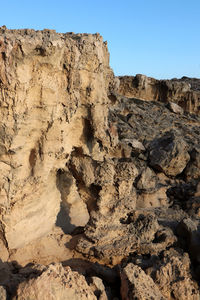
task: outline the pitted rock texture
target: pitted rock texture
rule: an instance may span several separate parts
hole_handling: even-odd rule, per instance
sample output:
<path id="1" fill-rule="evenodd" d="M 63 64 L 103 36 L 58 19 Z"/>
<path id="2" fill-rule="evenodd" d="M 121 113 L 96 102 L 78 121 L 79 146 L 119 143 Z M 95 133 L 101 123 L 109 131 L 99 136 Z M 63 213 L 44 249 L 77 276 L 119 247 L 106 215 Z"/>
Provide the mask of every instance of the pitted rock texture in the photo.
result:
<path id="1" fill-rule="evenodd" d="M 125 263 L 121 269 L 122 293 L 126 295 L 131 295 L 134 293 L 141 293 L 138 298 L 142 300 L 146 295 L 147 299 L 151 299 L 151 293 L 155 293 L 159 296 L 165 299 L 176 299 L 187 300 L 185 299 L 197 300 L 200 295 L 197 283 L 191 276 L 191 263 L 188 254 L 177 248 L 173 249 L 162 252 L 162 256 L 155 256 L 148 257 L 148 255 L 144 256 L 140 256 L 130 257 L 128 263 Z M 133 283 L 136 288 L 135 290 L 133 287 Z"/>
<path id="2" fill-rule="evenodd" d="M 121 273 L 121 288 L 122 300 L 142 299 L 146 300 L 151 299 L 160 300 L 164 300 L 166 299 L 161 293 L 158 288 L 150 277 L 139 267 L 130 263 L 125 267 Z"/>
<path id="3" fill-rule="evenodd" d="M 145 100 L 151 100 L 164 102 L 168 102 L 174 112 L 178 113 L 182 113 L 181 107 L 186 111 L 191 113 L 200 114 L 200 79 L 191 78 L 183 77 L 181 79 L 163 80 L 157 80 L 153 78 L 144 75 L 138 74 L 135 76 L 120 76 L 119 78 L 120 82 L 119 91 L 120 94 L 130 98 L 134 98 L 133 97 Z M 180 108 L 178 107 L 180 104 Z"/>
<path id="4" fill-rule="evenodd" d="M 110 299 L 149 299 L 199 299 L 200 263 L 199 255 L 200 203 L 200 118 L 198 114 L 198 82 L 194 80 L 178 81 L 160 82 L 141 76 L 134 78 L 134 87 L 123 85 L 124 79 L 115 78 L 109 66 L 109 55 L 106 44 L 100 35 L 66 33 L 62 34 L 49 30 L 38 31 L 30 30 L 11 30 L 1 27 L 0 32 L 0 176 L 0 285 L 5 288 L 10 299 L 41 299 L 41 289 L 45 291 L 44 298 L 67 299 Z M 47 277 L 52 284 L 46 287 Z M 81 289 L 76 293 L 77 285 Z M 164 89 L 159 89 L 162 82 Z"/>
<path id="5" fill-rule="evenodd" d="M 16 295 L 12 299 L 19 300 L 28 300 L 26 299 L 35 300 L 41 300 L 39 299 L 48 300 L 59 300 L 63 299 L 70 300 L 96 300 L 97 298 L 83 276 L 78 274 L 77 272 L 72 272 L 68 266 L 65 270 L 59 263 L 54 265 L 50 265 L 47 267 L 43 267 L 44 271 L 43 269 L 42 274 L 35 278 L 31 278 L 19 284 L 17 288 Z"/>
<path id="6" fill-rule="evenodd" d="M 1 200 L 1 207 L 3 211 L 3 223 L 5 227 L 5 233 L 9 248 L 17 248 L 47 233 L 55 223 L 60 207 L 61 199 L 63 209 L 71 212 L 71 226 L 84 226 L 89 218 L 86 205 L 80 198 L 74 186 L 68 191 L 61 187 L 60 169 L 64 168 L 74 147 L 82 148 L 85 154 L 98 159 L 102 157 L 98 140 L 101 140 L 105 146 L 108 142 L 108 138 L 105 133 L 107 116 L 108 90 L 113 81 L 113 74 L 109 66 L 109 54 L 102 38 L 98 35 L 88 35 L 60 34 L 47 30 L 42 31 L 26 30 L 9 30 L 0 28 L 0 86 L 1 90 L 0 99 L 1 113 L 0 136 L 0 154 L 1 176 L 0 180 Z M 79 203 L 76 209 L 81 218 L 75 216 L 73 205 L 75 201 Z M 66 198 L 70 192 L 71 198 L 68 203 Z M 68 177 L 67 182 L 73 182 L 73 178 Z"/>
<path id="7" fill-rule="evenodd" d="M 110 154 L 113 156 L 106 168 L 101 171 L 105 174 L 102 178 L 107 178 L 107 174 L 110 174 L 109 180 L 101 181 L 100 190 L 97 196 L 97 210 L 91 214 L 89 223 L 85 226 L 84 235 L 80 240 L 76 249 L 86 255 L 92 255 L 109 262 L 117 261 L 136 251 L 143 254 L 147 253 L 156 254 L 177 242 L 177 237 L 170 231 L 168 226 L 164 229 L 159 216 L 155 216 L 155 208 L 160 208 L 165 211 L 169 206 L 177 210 L 177 204 L 186 210 L 185 204 L 187 200 L 184 188 L 178 202 L 178 197 L 175 193 L 179 186 L 186 185 L 191 194 L 187 196 L 189 200 L 194 194 L 199 178 L 194 172 L 192 178 L 188 176 L 188 167 L 192 162 L 193 168 L 197 163 L 191 158 L 191 154 L 200 144 L 200 120 L 198 116 L 192 115 L 177 115 L 170 111 L 165 105 L 158 102 L 151 102 L 135 99 L 129 99 L 116 95 L 116 102 L 109 111 L 109 126 L 115 126 L 115 137 L 117 142 Z M 135 148 L 131 142 L 137 140 L 144 148 Z M 99 185 L 98 176 L 94 184 Z M 165 215 L 165 220 L 170 216 Z"/>

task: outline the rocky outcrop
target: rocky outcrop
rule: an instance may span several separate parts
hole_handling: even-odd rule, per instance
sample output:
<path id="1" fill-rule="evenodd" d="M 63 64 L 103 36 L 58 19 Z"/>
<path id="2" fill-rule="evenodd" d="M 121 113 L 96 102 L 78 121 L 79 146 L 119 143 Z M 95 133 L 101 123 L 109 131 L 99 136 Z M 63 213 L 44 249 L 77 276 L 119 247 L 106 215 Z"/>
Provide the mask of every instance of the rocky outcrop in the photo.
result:
<path id="1" fill-rule="evenodd" d="M 116 79 L 109 65 L 109 56 L 106 44 L 98 34 L 60 34 L 53 31 L 9 30 L 2 26 L 0 30 L 0 112 L 1 116 L 0 131 L 0 163 L 1 167 L 0 182 L 0 259 L 0 284 L 11 299 L 43 299 L 47 298 L 64 299 L 120 299 L 151 299 L 199 299 L 200 262 L 199 257 L 200 241 L 199 237 L 200 219 L 200 164 L 200 119 L 195 101 L 188 102 L 186 95 L 193 93 L 189 84 L 181 81 L 166 83 L 169 88 L 161 99 L 157 92 L 157 81 L 137 75 L 133 84 L 138 80 L 138 87 L 127 87 L 125 78 Z M 196 80 L 194 93 L 198 93 Z"/>
<path id="2" fill-rule="evenodd" d="M 157 80 L 153 78 L 144 75 L 138 74 L 135 76 L 120 76 L 119 78 L 120 82 L 119 91 L 120 94 L 130 98 L 137 98 L 145 100 L 149 100 L 158 101 L 162 102 L 167 103 L 169 102 L 170 106 L 174 106 L 178 104 L 184 111 L 192 113 L 199 114 L 200 112 L 200 81 L 199 79 L 183 77 L 182 79 L 162 80 Z M 181 113 L 181 108 L 176 108 L 176 112 L 178 110 L 179 113 Z"/>
<path id="3" fill-rule="evenodd" d="M 85 226 L 84 236 L 78 243 L 77 249 L 83 253 L 95 256 L 108 262 L 117 261 L 136 251 L 140 253 L 158 253 L 176 242 L 176 238 L 172 232 L 168 231 L 162 234 L 158 232 L 163 232 L 162 221 L 159 222 L 159 216 L 155 216 L 155 208 L 160 208 L 164 210 L 170 206 L 177 205 L 178 196 L 173 197 L 176 189 L 186 181 L 192 190 L 192 185 L 196 186 L 200 178 L 195 177 L 186 180 L 187 169 L 186 167 L 190 159 L 190 154 L 194 148 L 200 145 L 199 135 L 195 133 L 195 127 L 199 133 L 198 117 L 177 115 L 171 112 L 164 104 L 147 102 L 141 100 L 118 97 L 118 103 L 110 110 L 109 121 L 116 128 L 118 144 L 116 145 L 112 164 L 108 164 L 103 178 L 106 178 L 108 172 L 112 175 L 108 181 L 101 183 L 101 189 L 97 198 L 98 210 L 92 214 L 89 223 Z M 131 145 L 132 139 L 143 145 L 144 149 L 137 149 Z M 184 191 L 180 198 L 179 206 L 184 207 Z M 160 235 L 164 238 L 158 238 L 155 244 L 156 237 Z M 95 184 L 99 184 L 97 178 Z M 166 214 L 165 219 L 169 218 Z"/>
<path id="4" fill-rule="evenodd" d="M 75 226 L 84 226 L 89 218 L 86 203 L 80 198 L 73 178 L 70 174 L 63 177 L 62 173 L 73 149 L 77 148 L 82 149 L 85 154 L 98 159 L 102 159 L 99 142 L 100 139 L 105 147 L 108 142 L 108 138 L 105 133 L 107 113 L 109 100 L 107 96 L 110 87 L 113 82 L 113 74 L 109 66 L 109 55 L 105 44 L 99 35 L 90 35 L 58 34 L 53 31 L 45 30 L 43 32 L 31 30 L 22 30 L 14 31 L 1 28 L 0 33 L 0 47 L 1 57 L 0 61 L 1 107 L 1 139 L 0 143 L 1 153 L 1 158 L 0 162 L 2 171 L 0 180 L 2 217 L 5 228 L 5 235 L 10 249 L 18 248 L 50 231 L 55 222 L 60 209 L 60 204 L 62 200 L 62 209 L 72 219 L 68 221 L 69 232 Z M 78 203 L 74 209 L 74 203 Z"/>

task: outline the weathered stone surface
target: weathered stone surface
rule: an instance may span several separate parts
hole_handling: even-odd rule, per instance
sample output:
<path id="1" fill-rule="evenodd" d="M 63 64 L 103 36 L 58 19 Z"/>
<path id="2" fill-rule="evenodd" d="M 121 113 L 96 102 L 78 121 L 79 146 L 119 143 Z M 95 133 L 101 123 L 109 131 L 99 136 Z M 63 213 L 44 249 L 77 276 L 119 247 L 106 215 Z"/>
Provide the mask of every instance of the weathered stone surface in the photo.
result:
<path id="1" fill-rule="evenodd" d="M 5 240 L 1 240 L 0 238 L 0 255 L 1 259 L 3 262 L 7 261 L 9 257 L 9 253 L 7 248 L 5 244 Z"/>
<path id="2" fill-rule="evenodd" d="M 155 238 L 155 234 L 159 231 L 160 227 L 154 215 L 150 212 L 143 210 L 134 211 L 125 215 L 122 209 L 121 213 L 110 215 L 109 223 L 104 216 L 100 215 L 93 218 L 91 223 L 89 222 L 85 230 L 85 237 L 81 238 L 77 246 L 77 250 L 83 253 L 87 256 L 94 256 L 107 263 L 114 264 L 131 253 L 138 251 L 143 253 L 150 252 L 159 252 L 163 246 L 160 249 L 156 244 L 153 248 L 152 243 Z"/>
<path id="3" fill-rule="evenodd" d="M 17 288 L 16 295 L 13 299 L 28 300 L 26 299 L 35 300 L 45 299 L 54 300 L 68 299 L 71 300 L 84 300 L 89 299 L 93 300 L 97 299 L 92 290 L 88 285 L 84 277 L 80 275 L 76 272 L 72 272 L 68 266 L 65 270 L 60 264 L 54 265 L 50 265 L 43 271 L 41 275 L 36 278 L 25 281 L 21 283 Z"/>
<path id="4" fill-rule="evenodd" d="M 129 258 L 128 264 L 135 265 L 141 268 L 146 272 L 145 276 L 150 276 L 162 294 L 166 299 L 190 299 L 197 300 L 199 296 L 199 290 L 197 282 L 192 278 L 191 271 L 191 262 L 188 254 L 183 252 L 181 249 L 177 248 L 173 249 L 172 248 L 163 252 L 162 255 L 156 256 L 158 255 L 137 255 L 139 256 Z"/>
<path id="5" fill-rule="evenodd" d="M 150 191 L 154 191 L 156 186 L 157 180 L 156 174 L 148 167 L 142 172 L 142 173 L 137 183 L 137 188 L 140 190 Z"/>
<path id="6" fill-rule="evenodd" d="M 178 300 L 184 300 L 188 299 L 194 300 L 198 300 L 200 296 L 199 289 L 197 284 L 192 278 L 190 271 L 190 261 L 189 257 L 187 253 L 181 253 L 181 251 L 172 250 L 170 251 L 165 251 L 163 256 L 164 256 L 163 260 L 159 264 L 154 266 L 156 270 L 153 274 L 156 283 L 160 289 L 163 295 L 168 299 L 172 298 Z"/>
<path id="7" fill-rule="evenodd" d="M 186 168 L 184 171 L 185 175 L 189 180 L 194 179 L 200 179 L 200 149 L 196 148 L 198 149 L 193 148 L 190 154 L 191 159 Z"/>
<path id="8" fill-rule="evenodd" d="M 81 34 L 62 34 L 47 30 L 42 31 L 26 30 L 9 30 L 0 28 L 0 86 L 1 90 L 0 99 L 1 136 L 0 147 L 1 157 L 0 161 L 2 173 L 0 177 L 1 205 L 4 209 L 3 217 L 5 226 L 5 234 L 10 249 L 17 248 L 49 232 L 55 224 L 61 201 L 64 191 L 60 189 L 58 170 L 64 168 L 74 147 L 82 147 L 84 153 L 98 158 L 102 157 L 96 140 L 100 139 L 105 146 L 108 141 L 105 131 L 107 125 L 106 120 L 107 114 L 108 92 L 112 85 L 113 74 L 109 66 L 109 54 L 103 40 L 99 35 Z M 74 188 L 74 194 L 71 194 L 70 213 L 72 217 L 72 226 L 86 225 L 88 218 L 87 208 L 81 200 L 77 201 L 79 195 Z M 76 204 L 79 216 L 84 215 L 82 219 L 75 216 Z M 93 136 L 90 131 L 92 125 Z"/>
<path id="9" fill-rule="evenodd" d="M 63 230 L 57 226 L 47 235 L 41 238 L 37 239 L 22 247 L 14 250 L 15 251 L 10 251 L 9 262 L 17 261 L 20 266 L 25 266 L 29 263 L 34 263 L 47 265 L 51 263 L 56 262 L 55 263 L 68 260 L 73 257 L 77 257 L 74 251 L 71 246 L 67 247 L 68 243 L 70 246 L 72 243 L 72 235 L 63 234 Z"/>
<path id="10" fill-rule="evenodd" d="M 196 187 L 196 190 L 194 196 L 199 197 L 200 195 L 200 182 L 199 182 Z"/>
<path id="11" fill-rule="evenodd" d="M 184 110 L 188 112 L 193 113 L 199 114 L 200 96 L 200 92 L 199 85 L 200 87 L 199 79 L 195 79 L 184 77 L 182 79 L 162 80 L 157 80 L 153 78 L 144 75 L 138 74 L 135 76 L 119 76 L 120 83 L 118 91 L 121 95 L 132 98 L 137 98 L 145 100 L 151 100 L 163 102 L 174 102 L 174 104 L 170 104 L 170 108 L 173 112 L 178 113 L 182 113 L 182 110 L 175 106 L 177 103 Z"/>
<path id="12" fill-rule="evenodd" d="M 7 300 L 7 293 L 4 287 L 2 286 L 0 286 L 0 299 L 3 300 Z"/>
<path id="13" fill-rule="evenodd" d="M 173 112 L 178 114 L 182 114 L 184 112 L 182 108 L 180 106 L 173 102 L 169 102 L 169 109 Z"/>
<path id="14" fill-rule="evenodd" d="M 101 279 L 97 277 L 93 277 L 95 276 L 91 277 L 89 286 L 90 286 L 92 290 L 97 297 L 97 299 L 102 300 L 108 300 L 108 297 L 106 293 L 105 287 Z"/>
<path id="15" fill-rule="evenodd" d="M 174 133 L 172 132 L 166 132 L 165 135 L 159 138 L 154 140 L 150 143 L 149 150 L 149 155 L 150 165 L 155 169 L 163 172 L 167 175 L 171 176 L 175 176 L 179 174 L 183 171 L 187 164 L 190 158 L 190 157 L 187 151 L 187 144 L 181 139 L 176 137 Z"/>
<path id="16" fill-rule="evenodd" d="M 179 180 L 171 178 L 183 173 L 183 171 L 190 159 L 189 150 L 200 142 L 199 135 L 195 133 L 200 132 L 198 117 L 177 115 L 171 112 L 162 104 L 146 102 L 135 99 L 126 99 L 122 97 L 117 97 L 118 101 L 110 111 L 109 122 L 115 125 L 115 135 L 119 141 L 125 140 L 132 149 L 129 153 L 129 158 L 122 152 L 109 152 L 115 159 L 109 159 L 109 164 L 104 163 L 107 169 L 102 169 L 101 178 L 106 178 L 105 182 L 98 180 L 100 172 L 97 175 L 96 183 L 101 186 L 100 190 L 97 196 L 97 208 L 96 212 L 91 214 L 90 221 L 85 228 L 85 237 L 81 238 L 76 249 L 86 255 L 98 257 L 109 262 L 116 261 L 134 251 L 145 252 L 157 253 L 176 242 L 176 238 L 168 232 L 166 238 L 166 242 L 153 243 L 154 238 L 160 234 L 156 232 L 164 230 L 157 226 L 156 230 L 148 229 L 152 234 L 148 241 L 144 240 L 140 231 L 137 231 L 137 218 L 130 221 L 130 215 L 136 216 L 138 209 L 149 209 L 161 207 L 167 207 L 176 203 L 176 195 L 173 199 L 169 192 L 170 188 L 176 189 L 179 185 Z M 141 142 L 149 152 L 149 155 L 143 148 L 143 153 L 135 152 L 130 142 L 135 139 Z M 148 228 L 148 219 L 146 213 L 144 213 L 144 227 Z M 137 171 L 132 176 L 130 171 L 131 165 L 136 167 Z M 126 172 L 121 172 L 117 167 L 122 165 Z M 176 225 L 180 220 L 176 214 L 177 221 Z M 155 172 L 151 169 L 153 164 Z M 181 193 L 179 197 L 185 197 Z M 141 237 L 137 240 L 137 234 Z M 125 157 L 120 159 L 120 155 Z M 157 173 L 158 171 L 166 173 Z M 190 183 L 188 187 L 190 190 Z"/>
<path id="17" fill-rule="evenodd" d="M 122 300 L 133 300 L 131 299 L 146 300 L 152 299 L 159 300 L 163 300 L 167 299 L 162 294 L 150 276 L 146 275 L 144 271 L 139 267 L 131 263 L 130 262 L 121 272 L 121 292 Z"/>
<path id="18" fill-rule="evenodd" d="M 128 299 L 137 293 L 142 300 L 153 294 L 154 299 L 197 299 L 199 293 L 196 281 L 200 278 L 199 240 L 200 194 L 199 182 L 200 178 L 200 119 L 198 115 L 199 97 L 198 81 L 191 79 L 159 81 L 141 75 L 127 79 L 115 78 L 109 66 L 109 56 L 106 45 L 99 34 L 61 34 L 48 30 L 39 31 L 29 30 L 8 30 L 2 26 L 0 34 L 0 203 L 0 285 L 5 287 L 9 296 L 41 298 L 41 288 L 45 293 L 44 297 L 71 297 L 99 299 L 120 299 L 118 266 L 123 269 L 131 265 L 135 268 L 129 281 L 134 280 L 138 289 L 129 288 L 130 293 L 123 299 Z M 57 261 L 72 268 L 64 270 L 60 265 L 43 266 Z M 52 284 L 43 287 L 48 277 Z M 122 92 L 132 98 L 120 96 Z M 191 264 L 188 255 L 183 252 L 189 252 Z M 131 273 L 123 272 L 128 277 Z"/>
<path id="19" fill-rule="evenodd" d="M 179 224 L 177 228 L 178 235 L 185 239 L 186 239 L 186 243 L 188 251 L 189 251 L 190 255 L 196 262 L 200 264 L 200 233 L 198 229 L 198 223 L 196 223 L 189 218 L 184 218 Z"/>
<path id="20" fill-rule="evenodd" d="M 155 192 L 149 192 L 151 193 L 146 192 L 140 193 L 137 195 L 137 199 L 136 206 L 138 208 L 145 208 L 160 207 L 165 206 L 163 207 L 168 207 L 170 203 L 166 193 L 167 189 L 166 187 L 156 188 Z"/>
<path id="21" fill-rule="evenodd" d="M 81 199 L 76 183 L 75 179 L 68 169 L 62 169 L 57 172 L 57 186 L 60 191 L 62 203 L 61 201 L 61 208 L 60 212 L 57 217 L 57 221 L 56 224 L 62 228 L 65 233 L 70 233 L 78 226 L 85 226 L 89 219 L 89 215 L 87 207 L 85 202 Z"/>
<path id="22" fill-rule="evenodd" d="M 177 138 L 182 138 L 188 145 L 188 150 L 192 151 L 195 147 L 199 149 L 199 117 L 194 115 L 180 115 L 170 112 L 164 104 L 156 102 L 143 101 L 135 98 L 131 99 L 118 96 L 115 105 L 109 110 L 109 119 L 110 123 L 115 124 L 119 140 L 128 139 L 128 140 L 135 139 L 142 143 L 146 149 L 153 140 L 160 137 L 166 133 L 171 131 L 174 132 Z"/>

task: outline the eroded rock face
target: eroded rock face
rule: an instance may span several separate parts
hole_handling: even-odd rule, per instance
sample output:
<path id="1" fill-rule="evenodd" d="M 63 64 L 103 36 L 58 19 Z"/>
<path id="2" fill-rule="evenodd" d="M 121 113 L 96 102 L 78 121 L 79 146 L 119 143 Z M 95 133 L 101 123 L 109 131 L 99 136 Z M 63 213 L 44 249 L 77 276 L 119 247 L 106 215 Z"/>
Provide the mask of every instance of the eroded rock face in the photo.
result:
<path id="1" fill-rule="evenodd" d="M 195 116 L 189 116 L 177 115 L 172 112 L 163 104 L 146 102 L 141 100 L 118 97 L 118 103 L 110 109 L 109 122 L 116 128 L 118 143 L 109 155 L 115 156 L 101 172 L 101 177 L 105 178 L 109 175 L 109 180 L 100 183 L 101 188 L 97 196 L 97 203 L 98 209 L 95 213 L 91 214 L 90 221 L 85 227 L 84 236 L 79 242 L 77 247 L 78 251 L 109 261 L 119 260 L 136 251 L 143 253 L 157 253 L 170 245 L 174 244 L 176 240 L 171 233 L 164 234 L 163 238 L 157 238 L 163 230 L 157 222 L 152 210 L 159 207 L 164 209 L 177 203 L 178 198 L 186 201 L 184 194 L 176 193 L 176 189 L 183 184 L 187 165 L 196 165 L 196 161 L 190 158 L 190 154 L 199 143 L 199 119 Z M 138 140 L 145 148 L 138 151 L 129 141 Z M 192 187 L 189 179 L 187 184 L 189 191 Z M 138 224 L 142 216 L 142 227 Z M 148 239 L 142 234 L 148 233 Z M 193 184 L 197 184 L 199 180 L 195 180 Z M 123 172 L 118 169 L 123 166 Z M 132 173 L 132 169 L 138 170 Z M 122 182 L 124 187 L 122 190 Z"/>
<path id="2" fill-rule="evenodd" d="M 200 119 L 197 113 L 197 104 L 192 97 L 189 82 L 159 82 L 144 76 L 136 76 L 132 91 L 125 80 L 115 78 L 109 66 L 109 56 L 106 45 L 98 34 L 59 34 L 53 31 L 11 30 L 1 27 L 0 32 L 0 167 L 0 216 L 0 285 L 6 288 L 9 297 L 39 299 L 42 288 L 46 298 L 64 299 L 68 297 L 80 299 L 131 299 L 135 297 L 139 299 L 199 299 L 200 261 L 199 257 L 200 191 Z M 130 98 L 119 96 L 123 89 Z M 120 275 L 123 283 L 120 297 Z M 48 277 L 52 285 L 45 287 Z M 198 94 L 197 82 L 193 80 L 195 89 Z M 59 264 L 53 264 L 61 262 L 66 269 Z"/>
<path id="3" fill-rule="evenodd" d="M 13 31 L 2 28 L 0 32 L 0 48 L 1 55 L 0 62 L 0 79 L 1 89 L 0 100 L 1 106 L 0 115 L 1 121 L 0 162 L 2 171 L 0 180 L 1 198 L 1 206 L 4 211 L 3 219 L 5 225 L 5 233 L 9 248 L 17 248 L 47 233 L 55 223 L 60 207 L 61 198 L 64 206 L 70 211 L 72 227 L 79 225 L 84 226 L 88 220 L 88 215 L 86 205 L 80 198 L 73 186 L 73 178 L 67 178 L 68 186 L 72 180 L 72 186 L 70 191 L 71 199 L 69 204 L 66 203 L 66 193 L 61 186 L 59 174 L 59 170 L 64 168 L 74 147 L 82 148 L 85 154 L 102 158 L 97 140 L 99 139 L 106 145 L 108 138 L 105 133 L 106 125 L 108 97 L 107 97 L 109 86 L 112 82 L 113 75 L 109 65 L 109 57 L 107 48 L 102 39 L 99 35 L 89 35 L 59 34 L 53 31 L 46 30 L 42 31 L 26 30 Z M 79 215 L 84 215 L 81 220 L 76 219 L 73 206 L 73 202 L 79 202 Z"/>
<path id="4" fill-rule="evenodd" d="M 127 97 L 133 98 L 137 98 L 145 100 L 151 100 L 165 102 L 169 102 L 169 105 L 174 113 L 182 113 L 181 108 L 186 111 L 191 113 L 200 114 L 200 80 L 184 77 L 182 79 L 162 80 L 157 80 L 153 78 L 144 75 L 138 74 L 135 76 L 120 76 L 119 79 L 120 80 L 119 93 Z"/>

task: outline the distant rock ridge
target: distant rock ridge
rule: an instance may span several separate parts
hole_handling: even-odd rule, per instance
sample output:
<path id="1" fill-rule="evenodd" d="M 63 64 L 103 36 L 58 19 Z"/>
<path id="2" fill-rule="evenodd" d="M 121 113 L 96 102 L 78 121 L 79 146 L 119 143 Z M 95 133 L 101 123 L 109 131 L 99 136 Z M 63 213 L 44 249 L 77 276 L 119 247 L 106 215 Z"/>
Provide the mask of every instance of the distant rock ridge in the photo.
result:
<path id="1" fill-rule="evenodd" d="M 183 77 L 180 79 L 175 78 L 170 80 L 159 80 L 139 74 L 135 76 L 119 76 L 120 83 L 119 92 L 120 94 L 130 98 L 134 98 L 134 97 L 145 100 L 151 100 L 163 102 L 173 102 L 177 104 L 183 108 L 187 112 L 191 113 L 200 114 L 200 79 L 194 78 Z"/>

